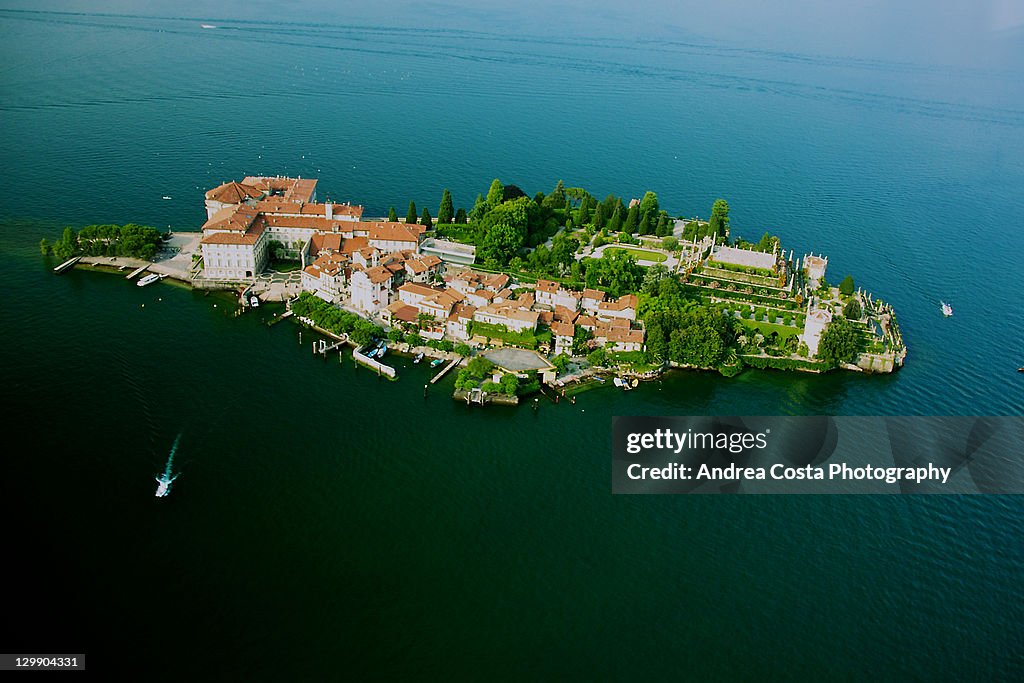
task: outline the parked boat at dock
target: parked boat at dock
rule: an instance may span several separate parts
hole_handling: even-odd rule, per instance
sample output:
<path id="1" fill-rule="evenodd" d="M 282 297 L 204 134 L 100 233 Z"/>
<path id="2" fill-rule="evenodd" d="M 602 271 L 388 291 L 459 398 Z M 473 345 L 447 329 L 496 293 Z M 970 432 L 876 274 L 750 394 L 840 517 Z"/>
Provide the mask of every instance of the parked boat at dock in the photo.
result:
<path id="1" fill-rule="evenodd" d="M 161 279 L 161 275 L 154 273 L 152 273 L 142 278 L 136 283 L 138 287 L 144 287 L 149 285 L 160 280 Z"/>
<path id="2" fill-rule="evenodd" d="M 438 358 L 436 359 L 435 359 L 430 363 L 430 367 L 436 367 L 442 363 L 444 359 Z"/>
<path id="3" fill-rule="evenodd" d="M 415 356 L 412 363 L 416 364 L 420 363 L 423 360 L 424 356 L 424 352 L 420 352 L 415 355 Z"/>

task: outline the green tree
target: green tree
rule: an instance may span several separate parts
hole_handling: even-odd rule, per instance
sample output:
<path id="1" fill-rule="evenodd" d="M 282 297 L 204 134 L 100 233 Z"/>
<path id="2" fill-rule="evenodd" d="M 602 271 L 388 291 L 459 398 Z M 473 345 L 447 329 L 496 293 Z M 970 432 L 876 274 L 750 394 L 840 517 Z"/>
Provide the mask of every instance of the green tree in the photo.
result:
<path id="1" fill-rule="evenodd" d="M 568 368 L 570 360 L 566 354 L 562 353 L 553 357 L 550 362 L 554 365 L 559 375 L 560 374 L 564 374 Z"/>
<path id="2" fill-rule="evenodd" d="M 405 342 L 410 345 L 411 348 L 422 346 L 424 342 L 424 338 L 417 333 L 413 332 L 405 336 Z"/>
<path id="3" fill-rule="evenodd" d="M 504 192 L 504 188 L 499 179 L 495 178 L 492 182 L 488 192 L 486 201 L 489 208 L 493 209 L 498 206 L 503 202 Z"/>
<path id="4" fill-rule="evenodd" d="M 598 203 L 593 214 L 592 221 L 595 229 L 599 231 L 603 229 L 606 225 L 606 217 L 604 211 L 604 206 L 602 203 Z"/>
<path id="5" fill-rule="evenodd" d="M 846 304 L 843 309 L 843 316 L 850 320 L 859 320 L 862 314 L 862 308 L 860 303 L 855 297 L 848 302 Z"/>
<path id="6" fill-rule="evenodd" d="M 51 252 L 51 247 L 48 240 L 46 238 L 42 238 L 40 242 L 40 250 L 42 255 L 47 255 Z"/>
<path id="7" fill-rule="evenodd" d="M 449 189 L 445 187 L 439 209 L 437 222 L 440 224 L 447 224 L 452 223 L 454 216 L 454 209 L 451 195 Z"/>
<path id="8" fill-rule="evenodd" d="M 530 219 L 530 210 L 537 211 L 536 207 L 529 198 L 523 197 L 501 204 L 486 214 L 480 223 L 481 239 L 479 245 L 478 256 L 485 261 L 493 259 L 502 266 L 507 265 L 524 244 Z"/>
<path id="9" fill-rule="evenodd" d="M 389 209 L 387 221 L 391 222 L 398 222 L 398 219 L 395 207 L 391 206 Z"/>
<path id="10" fill-rule="evenodd" d="M 501 377 L 500 383 L 501 391 L 507 395 L 514 396 L 519 386 L 519 379 L 515 374 L 507 373 Z"/>
<path id="11" fill-rule="evenodd" d="M 841 362 L 852 362 L 861 348 L 860 337 L 852 323 L 844 318 L 834 318 L 822 334 L 820 339 L 816 357 L 834 366 Z"/>
<path id="12" fill-rule="evenodd" d="M 616 208 L 606 226 L 608 233 L 615 233 L 622 230 L 622 215 L 620 209 Z"/>
<path id="13" fill-rule="evenodd" d="M 842 294 L 847 296 L 852 295 L 855 289 L 855 282 L 851 275 L 847 275 L 841 282 L 839 286 L 839 292 Z"/>
<path id="14" fill-rule="evenodd" d="M 651 235 L 654 231 L 654 227 L 652 223 L 648 214 L 643 214 L 641 211 L 642 215 L 638 230 L 639 234 L 644 235 Z"/>
<path id="15" fill-rule="evenodd" d="M 717 199 L 713 205 L 708 227 L 709 233 L 718 240 L 723 240 L 729 237 L 729 206 L 726 200 L 722 199 Z"/>
<path id="16" fill-rule="evenodd" d="M 467 224 L 467 217 L 466 212 L 463 208 L 459 208 L 456 213 L 454 219 L 454 224 Z"/>
<path id="17" fill-rule="evenodd" d="M 473 353 L 471 348 L 468 344 L 462 343 L 458 343 L 454 348 L 454 352 L 459 355 L 464 357 L 468 357 Z"/>
<path id="18" fill-rule="evenodd" d="M 584 198 L 577 212 L 576 223 L 581 227 L 589 223 L 591 219 L 590 214 L 590 210 L 588 202 Z"/>
<path id="19" fill-rule="evenodd" d="M 635 205 L 628 209 L 626 219 L 622 231 L 632 235 L 637 232 L 639 225 L 639 213 L 640 215 L 639 205 Z"/>
<path id="20" fill-rule="evenodd" d="M 604 366 L 607 362 L 607 353 L 603 347 L 599 347 L 587 355 L 587 362 L 592 366 Z"/>
<path id="21" fill-rule="evenodd" d="M 554 190 L 543 199 L 542 206 L 552 209 L 565 209 L 567 201 L 563 180 L 559 180 Z"/>
<path id="22" fill-rule="evenodd" d="M 76 232 L 70 227 L 66 227 L 63 232 L 62 237 L 54 244 L 53 249 L 56 256 L 62 260 L 69 259 L 77 253 L 78 249 L 78 240 Z"/>
<path id="23" fill-rule="evenodd" d="M 416 206 L 414 201 L 410 201 L 408 210 L 406 218 L 406 223 L 410 225 L 417 223 L 417 213 Z"/>
<path id="24" fill-rule="evenodd" d="M 431 216 L 428 209 L 424 207 L 420 221 L 420 222 L 427 230 L 431 229 L 433 225 Z"/>
<path id="25" fill-rule="evenodd" d="M 672 229 L 667 212 L 660 212 L 655 230 L 655 235 L 664 237 L 672 235 Z"/>
<path id="26" fill-rule="evenodd" d="M 679 248 L 679 242 L 677 238 L 673 236 L 667 236 L 663 238 L 662 243 L 663 248 L 670 251 L 674 251 Z"/>
<path id="27" fill-rule="evenodd" d="M 489 209 L 487 202 L 482 194 L 478 194 L 473 207 L 468 214 L 468 218 L 469 222 L 474 223 L 479 222 Z"/>
<path id="28" fill-rule="evenodd" d="M 397 328 L 393 328 L 388 332 L 387 337 L 390 341 L 397 343 L 402 341 L 404 336 L 402 331 L 396 327 Z"/>

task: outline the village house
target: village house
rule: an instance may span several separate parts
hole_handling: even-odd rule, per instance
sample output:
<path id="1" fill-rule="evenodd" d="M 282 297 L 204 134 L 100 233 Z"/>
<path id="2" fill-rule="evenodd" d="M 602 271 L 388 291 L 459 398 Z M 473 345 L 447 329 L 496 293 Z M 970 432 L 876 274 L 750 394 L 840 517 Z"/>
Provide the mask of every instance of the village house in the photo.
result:
<path id="1" fill-rule="evenodd" d="M 339 302 L 346 289 L 347 280 L 345 274 L 345 269 L 349 259 L 337 251 L 318 257 L 309 265 L 304 268 L 301 273 L 301 284 L 302 288 L 331 303 Z"/>
<path id="2" fill-rule="evenodd" d="M 473 319 L 478 322 L 496 325 L 502 325 L 513 332 L 535 331 L 539 316 L 539 312 L 521 308 L 516 301 L 508 301 L 497 304 L 491 304 L 476 310 Z"/>
<path id="3" fill-rule="evenodd" d="M 606 295 L 604 291 L 587 288 L 582 292 L 581 299 L 581 306 L 584 311 L 591 315 L 597 315 L 600 304 L 605 301 Z"/>
<path id="4" fill-rule="evenodd" d="M 378 266 L 371 268 L 354 270 L 351 279 L 351 302 L 353 307 L 369 315 L 373 315 L 388 305 L 392 278 L 392 273 L 385 268 Z"/>
<path id="5" fill-rule="evenodd" d="M 572 355 L 572 349 L 575 333 L 575 327 L 572 323 L 555 322 L 550 325 L 553 341 L 553 350 L 554 354 L 561 354 Z"/>
<path id="6" fill-rule="evenodd" d="M 453 339 L 460 341 L 468 341 L 470 337 L 469 332 L 469 325 L 477 308 L 473 306 L 465 304 L 456 304 L 455 308 L 449 316 L 446 325 L 446 329 L 447 335 Z"/>
<path id="7" fill-rule="evenodd" d="M 580 306 L 580 293 L 564 289 L 556 282 L 544 280 L 538 280 L 536 283 L 535 294 L 536 305 L 548 307 L 553 309 L 558 306 L 562 306 L 574 310 L 578 310 Z"/>
<path id="8" fill-rule="evenodd" d="M 628 294 L 614 300 L 600 302 L 598 306 L 597 317 L 603 320 L 616 318 L 635 322 L 638 303 L 638 297 L 633 294 Z"/>

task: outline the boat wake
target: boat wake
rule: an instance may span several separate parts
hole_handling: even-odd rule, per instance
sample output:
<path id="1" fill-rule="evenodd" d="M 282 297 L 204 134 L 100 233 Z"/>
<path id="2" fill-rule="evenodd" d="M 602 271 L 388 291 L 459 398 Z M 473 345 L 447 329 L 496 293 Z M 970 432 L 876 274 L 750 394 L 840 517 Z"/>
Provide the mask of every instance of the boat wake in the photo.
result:
<path id="1" fill-rule="evenodd" d="M 181 433 L 179 433 L 175 439 L 162 476 L 156 479 L 158 486 L 155 495 L 157 497 L 166 497 L 170 492 L 171 485 L 178 475 L 172 475 L 173 461 L 180 441 Z"/>

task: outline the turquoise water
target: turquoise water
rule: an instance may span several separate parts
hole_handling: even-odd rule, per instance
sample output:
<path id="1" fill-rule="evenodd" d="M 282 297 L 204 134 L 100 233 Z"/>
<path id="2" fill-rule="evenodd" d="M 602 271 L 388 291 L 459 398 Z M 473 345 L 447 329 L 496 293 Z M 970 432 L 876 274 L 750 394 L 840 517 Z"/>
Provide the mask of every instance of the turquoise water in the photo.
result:
<path id="1" fill-rule="evenodd" d="M 1024 98 L 1018 66 L 942 65 L 755 49 L 687 36 L 623 42 L 598 31 L 566 40 L 547 31 L 439 28 L 404 29 L 387 22 L 299 19 L 284 25 L 239 12 L 208 11 L 150 16 L 0 12 L 4 60 L 0 72 L 0 154 L 7 172 L 0 200 L 0 248 L 6 283 L 2 407 L 12 447 L 4 459 L 3 491 L 17 563 L 19 627 L 4 635 L 13 648 L 85 650 L 91 667 L 131 670 L 161 658 L 155 679 L 212 669 L 234 678 L 318 677 L 343 669 L 386 677 L 837 676 L 1012 676 L 1021 666 L 1021 506 L 1018 498 L 611 497 L 609 418 L 624 414 L 1020 414 L 1024 403 L 1024 310 L 1018 301 L 1024 267 L 1020 187 L 1024 186 Z M 896 307 L 910 351 L 905 370 L 886 377 L 746 373 L 736 379 L 682 372 L 624 395 L 609 388 L 581 394 L 576 404 L 473 411 L 447 397 L 450 379 L 422 394 L 429 370 L 398 359 L 400 382 L 385 383 L 350 362 L 316 359 L 291 323 L 267 329 L 256 314 L 233 318 L 231 301 L 163 284 L 139 290 L 116 275 L 81 271 L 54 278 L 35 245 L 65 225 L 128 220 L 189 230 L 202 223 L 202 190 L 248 172 L 318 176 L 321 193 L 380 214 L 413 200 L 434 210 L 445 186 L 464 207 L 497 175 L 530 191 L 549 190 L 559 178 L 599 195 L 654 190 L 672 212 L 705 215 L 718 195 L 731 201 L 734 229 L 751 238 L 770 228 L 795 250 L 828 252 L 832 280 L 846 273 Z M 178 479 L 167 501 L 153 500 L 154 482 L 179 431 Z M 951 301 L 957 315 L 942 320 L 937 300 Z"/>

